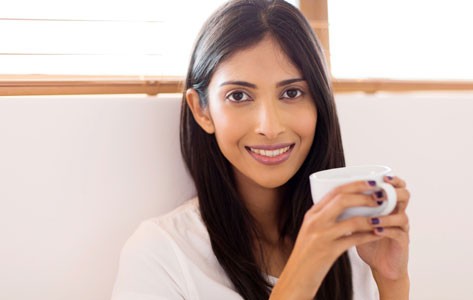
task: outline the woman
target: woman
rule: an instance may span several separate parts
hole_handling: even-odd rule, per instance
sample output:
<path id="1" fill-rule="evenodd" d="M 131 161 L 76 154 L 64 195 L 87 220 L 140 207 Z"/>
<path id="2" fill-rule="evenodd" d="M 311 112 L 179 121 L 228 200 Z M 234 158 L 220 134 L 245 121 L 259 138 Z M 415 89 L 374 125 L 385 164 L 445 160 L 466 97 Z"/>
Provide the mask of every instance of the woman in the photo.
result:
<path id="1" fill-rule="evenodd" d="M 310 196 L 309 175 L 316 171 L 344 166 L 345 162 L 334 100 L 321 48 L 308 23 L 298 10 L 284 1 L 250 0 L 230 1 L 212 15 L 201 30 L 193 52 L 185 83 L 181 115 L 181 148 L 185 162 L 195 182 L 198 196 L 167 215 L 144 222 L 123 248 L 113 299 L 357 299 L 408 299 L 409 281 L 407 270 L 408 248 L 408 221 L 405 211 L 409 197 L 404 181 L 397 177 L 385 179 L 397 189 L 398 206 L 391 215 L 374 219 L 358 217 L 337 223 L 336 218 L 345 208 L 358 205 L 375 206 L 385 198 L 381 192 L 369 197 L 366 192 L 380 190 L 368 182 L 358 182 L 347 184 L 331 192 L 315 206 Z"/>

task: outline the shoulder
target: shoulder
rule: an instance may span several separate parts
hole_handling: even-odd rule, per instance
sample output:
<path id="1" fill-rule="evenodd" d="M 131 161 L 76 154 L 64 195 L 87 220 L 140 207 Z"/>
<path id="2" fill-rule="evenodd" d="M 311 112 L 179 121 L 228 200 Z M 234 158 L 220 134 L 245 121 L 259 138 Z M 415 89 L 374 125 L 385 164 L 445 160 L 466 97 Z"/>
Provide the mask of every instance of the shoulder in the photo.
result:
<path id="1" fill-rule="evenodd" d="M 161 216 L 144 221 L 141 226 L 149 226 L 151 227 L 156 226 L 161 228 L 171 233 L 175 230 L 180 231 L 178 230 L 183 228 L 188 229 L 199 225 L 203 225 L 200 213 L 199 207 L 199 203 L 197 197 L 195 197 L 185 202 L 170 212 Z M 203 228 L 199 226 L 199 230 Z"/>
<path id="2" fill-rule="evenodd" d="M 171 262 L 179 258 L 180 250 L 184 246 L 188 246 L 190 236 L 194 235 L 207 236 L 207 231 L 201 219 L 197 197 L 187 201 L 172 211 L 164 215 L 143 221 L 128 240 L 122 250 L 122 256 L 134 256 L 138 257 L 147 255 L 156 262 L 163 264 Z M 188 245 L 182 245 L 183 242 Z"/>
<path id="3" fill-rule="evenodd" d="M 197 199 L 193 198 L 166 215 L 143 221 L 127 241 L 121 251 L 118 275 L 115 283 L 114 294 L 116 296 L 138 291 L 147 291 L 154 295 L 165 293 L 172 293 L 173 295 L 167 294 L 161 296 L 171 299 L 183 297 L 192 293 L 192 287 L 188 284 L 190 278 L 184 266 L 185 262 L 183 258 L 181 242 L 189 231 L 206 229 L 201 222 Z M 122 299 L 117 296 L 112 299 Z"/>

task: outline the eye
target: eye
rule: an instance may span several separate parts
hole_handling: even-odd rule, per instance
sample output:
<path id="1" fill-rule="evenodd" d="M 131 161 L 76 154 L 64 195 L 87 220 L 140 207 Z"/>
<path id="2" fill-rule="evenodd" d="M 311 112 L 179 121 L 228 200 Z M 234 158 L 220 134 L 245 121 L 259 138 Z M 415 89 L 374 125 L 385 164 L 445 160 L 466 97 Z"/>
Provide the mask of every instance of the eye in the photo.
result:
<path id="1" fill-rule="evenodd" d="M 303 93 L 300 89 L 292 88 L 287 90 L 283 93 L 282 98 L 291 99 L 299 97 L 302 95 L 303 95 Z"/>
<path id="2" fill-rule="evenodd" d="M 228 94 L 227 93 L 226 99 L 227 99 L 233 102 L 243 102 L 247 101 L 251 99 L 245 92 L 239 91 L 234 91 Z"/>

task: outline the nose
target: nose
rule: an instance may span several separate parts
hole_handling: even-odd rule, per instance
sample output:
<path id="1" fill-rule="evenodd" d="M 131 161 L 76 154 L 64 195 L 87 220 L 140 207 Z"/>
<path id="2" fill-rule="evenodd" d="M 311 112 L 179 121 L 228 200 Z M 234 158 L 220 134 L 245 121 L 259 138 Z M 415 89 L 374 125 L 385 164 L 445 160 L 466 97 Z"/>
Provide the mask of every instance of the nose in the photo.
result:
<path id="1" fill-rule="evenodd" d="M 283 122 L 281 109 L 278 106 L 277 100 L 272 99 L 268 99 L 268 101 L 261 101 L 258 110 L 257 122 L 256 133 L 264 136 L 269 139 L 275 139 L 286 130 L 285 129 Z"/>

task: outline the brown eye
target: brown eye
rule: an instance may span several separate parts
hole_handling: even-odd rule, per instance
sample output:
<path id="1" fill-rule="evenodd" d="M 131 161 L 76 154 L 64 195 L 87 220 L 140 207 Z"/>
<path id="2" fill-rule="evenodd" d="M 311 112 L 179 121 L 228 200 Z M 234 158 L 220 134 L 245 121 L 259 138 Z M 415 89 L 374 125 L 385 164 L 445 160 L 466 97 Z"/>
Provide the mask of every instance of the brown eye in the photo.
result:
<path id="1" fill-rule="evenodd" d="M 233 91 L 235 92 L 231 92 L 227 97 L 228 100 L 235 102 L 243 102 L 249 100 L 250 98 L 247 94 L 241 91 Z"/>
<path id="2" fill-rule="evenodd" d="M 239 101 L 243 99 L 244 95 L 242 92 L 236 92 L 232 94 L 234 100 Z"/>
<path id="3" fill-rule="evenodd" d="M 301 90 L 297 89 L 287 89 L 283 94 L 282 98 L 295 98 L 301 96 L 302 94 Z"/>

